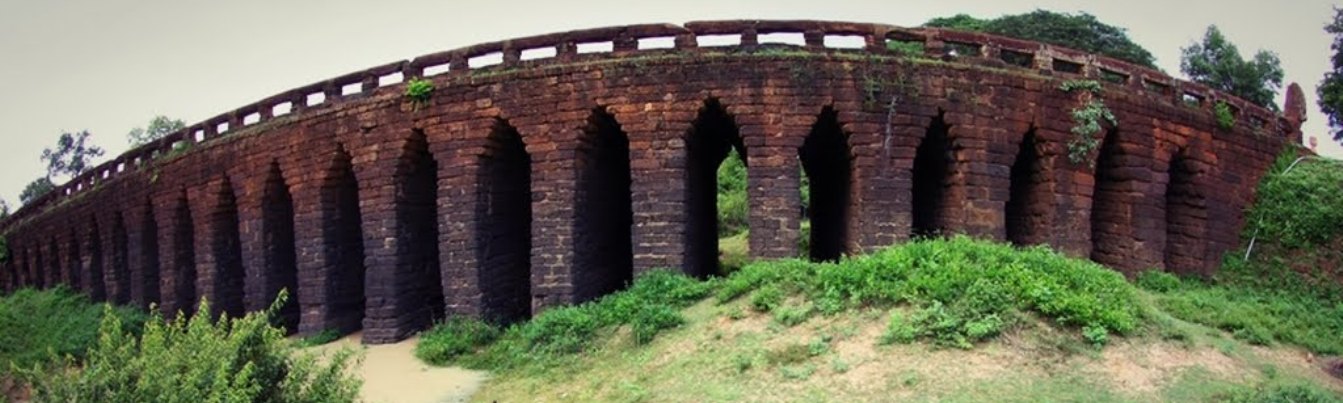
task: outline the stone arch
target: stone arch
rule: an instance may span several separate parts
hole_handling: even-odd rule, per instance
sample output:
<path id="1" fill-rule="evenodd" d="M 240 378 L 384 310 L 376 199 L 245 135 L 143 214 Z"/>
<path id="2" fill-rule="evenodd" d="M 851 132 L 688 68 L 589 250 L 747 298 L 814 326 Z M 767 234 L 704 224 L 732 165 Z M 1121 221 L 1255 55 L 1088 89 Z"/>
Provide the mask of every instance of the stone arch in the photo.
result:
<path id="1" fill-rule="evenodd" d="M 241 242 L 237 201 L 230 181 L 226 176 L 218 186 L 214 195 L 214 207 L 209 216 L 210 240 L 210 252 L 215 267 L 210 280 L 214 295 L 213 305 L 216 312 L 222 313 L 234 318 L 241 317 L 245 311 L 244 298 L 244 281 L 246 276 L 242 264 Z"/>
<path id="2" fill-rule="evenodd" d="M 68 233 L 68 248 L 65 255 L 57 255 L 56 264 L 57 269 L 50 273 L 52 277 L 47 286 L 53 286 L 63 282 L 72 289 L 82 292 L 89 292 L 90 288 L 85 284 L 82 271 L 82 251 L 79 234 L 79 229 L 72 227 Z M 99 301 L 99 299 L 94 299 L 90 294 L 90 300 Z"/>
<path id="3" fill-rule="evenodd" d="M 951 141 L 949 137 L 950 125 L 944 120 L 944 112 L 939 111 L 939 115 L 932 119 L 923 138 L 917 147 L 912 168 L 911 205 L 911 235 L 916 236 L 936 236 L 948 231 L 947 208 L 948 188 L 954 161 Z"/>
<path id="4" fill-rule="evenodd" d="M 1007 241 L 1020 246 L 1037 244 L 1046 241 L 1047 217 L 1051 199 L 1050 190 L 1047 185 L 1049 178 L 1048 166 L 1042 154 L 1042 145 L 1036 133 L 1036 128 L 1032 127 L 1021 139 L 1016 156 L 1010 170 L 1010 181 L 1008 199 L 1005 205 L 1004 226 Z"/>
<path id="5" fill-rule="evenodd" d="M 573 251 L 574 250 L 573 290 L 575 303 L 594 299 L 627 286 L 633 277 L 632 228 L 633 221 L 629 149 L 629 140 L 613 116 L 603 108 L 593 110 L 577 141 L 575 156 L 576 177 Z"/>
<path id="6" fill-rule="evenodd" d="M 719 260 L 718 240 L 721 234 L 718 219 L 717 190 L 719 186 L 717 174 L 719 168 L 734 149 L 745 165 L 749 165 L 745 146 L 735 119 L 715 97 L 704 102 L 686 135 L 686 195 L 685 208 L 686 226 L 684 242 L 686 255 L 683 260 L 686 273 L 702 277 L 719 273 Z"/>
<path id="7" fill-rule="evenodd" d="M 1200 164 L 1190 157 L 1188 147 L 1182 147 L 1173 153 L 1167 171 L 1167 182 L 1164 194 L 1164 206 L 1165 212 L 1164 223 L 1166 239 L 1164 247 L 1163 261 L 1166 270 L 1182 274 L 1201 274 L 1204 265 L 1205 239 L 1208 213 L 1204 194 L 1200 186 L 1202 174 Z"/>
<path id="8" fill-rule="evenodd" d="M 196 283 L 197 275 L 194 224 L 186 191 L 182 190 L 173 202 L 171 235 L 172 239 L 172 259 L 171 278 L 173 306 L 183 313 L 188 314 L 194 313 L 198 297 Z"/>
<path id="9" fill-rule="evenodd" d="M 277 161 L 272 161 L 267 172 L 262 191 L 262 227 L 263 279 L 266 303 L 272 302 L 281 289 L 288 291 L 288 298 L 277 314 L 276 318 L 280 324 L 291 331 L 297 329 L 300 313 L 298 298 L 299 293 L 295 228 L 295 214 L 293 198 Z"/>
<path id="10" fill-rule="evenodd" d="M 122 212 L 117 212 L 112 215 L 111 244 L 111 260 L 108 265 L 111 281 L 115 286 L 109 296 L 109 301 L 118 304 L 126 304 L 130 302 L 129 263 L 128 264 L 129 246 L 128 234 L 124 216 Z"/>
<path id="11" fill-rule="evenodd" d="M 90 226 L 82 238 L 77 239 L 87 240 L 87 262 L 83 262 L 86 256 L 79 253 L 79 240 L 72 240 L 72 248 L 75 248 L 72 257 L 75 263 L 70 274 L 79 273 L 87 276 L 84 280 L 83 288 L 93 301 L 108 301 L 107 284 L 105 280 L 103 249 L 101 238 L 101 226 L 96 218 L 91 217 L 88 221 Z M 86 269 L 86 273 L 80 269 Z"/>
<path id="12" fill-rule="evenodd" d="M 146 200 L 144 212 L 141 216 L 139 243 L 139 275 L 134 281 L 139 282 L 141 289 L 141 302 L 144 307 L 161 302 L 160 256 L 158 230 L 158 226 L 155 220 L 153 203 Z"/>
<path id="13" fill-rule="evenodd" d="M 837 112 L 831 107 L 825 107 L 799 150 L 799 157 L 805 174 L 809 181 L 809 192 L 810 206 L 805 209 L 805 215 L 811 222 L 809 258 L 815 261 L 836 261 L 843 255 L 849 252 L 850 231 L 854 199 L 853 157 L 848 142 L 848 135 L 843 130 L 838 120 Z"/>
<path id="14" fill-rule="evenodd" d="M 397 296 L 408 304 L 406 309 L 422 312 L 411 315 L 417 323 L 425 326 L 443 318 L 445 305 L 438 248 L 438 165 L 429 149 L 427 137 L 422 130 L 415 129 L 407 141 L 397 162 L 395 172 L 397 191 L 398 242 L 403 242 L 410 270 L 406 272 L 411 278 L 400 280 L 412 285 L 406 295 Z"/>
<path id="15" fill-rule="evenodd" d="M 1111 128 L 1100 145 L 1094 172 L 1095 189 L 1092 195 L 1092 204 L 1090 217 L 1091 239 L 1092 246 L 1090 258 L 1098 263 L 1113 265 L 1126 257 L 1126 253 L 1122 248 L 1126 237 L 1121 228 L 1125 212 L 1124 199 L 1124 186 L 1118 171 L 1123 169 L 1123 159 L 1122 150 L 1119 146 L 1119 131 Z"/>
<path id="16" fill-rule="evenodd" d="M 477 180 L 478 191 L 475 208 L 478 219 L 475 230 L 479 285 L 482 296 L 482 317 L 508 324 L 531 316 L 531 227 L 532 223 L 531 184 L 531 159 L 517 130 L 502 119 L 496 119 L 485 142 L 484 152 L 479 157 L 480 174 Z"/>
<path id="17" fill-rule="evenodd" d="M 366 304 L 365 295 L 365 279 L 366 275 L 358 181 L 355 175 L 351 156 L 342 144 L 332 159 L 319 195 L 322 214 L 322 239 L 326 240 L 323 250 L 325 261 L 329 262 L 324 285 L 329 326 L 342 333 L 352 332 L 361 328 Z"/>

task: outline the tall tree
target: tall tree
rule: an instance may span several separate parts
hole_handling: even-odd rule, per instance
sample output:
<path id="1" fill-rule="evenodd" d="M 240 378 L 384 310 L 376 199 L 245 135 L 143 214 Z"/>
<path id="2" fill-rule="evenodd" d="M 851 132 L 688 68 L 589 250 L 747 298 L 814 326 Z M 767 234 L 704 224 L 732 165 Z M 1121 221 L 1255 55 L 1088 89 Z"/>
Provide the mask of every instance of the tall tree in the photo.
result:
<path id="1" fill-rule="evenodd" d="M 1282 85 L 1284 75 L 1278 56 L 1272 51 L 1258 50 L 1250 61 L 1243 59 L 1235 45 L 1227 40 L 1215 25 L 1210 24 L 1202 41 L 1194 43 L 1182 49 L 1181 69 L 1191 80 L 1240 97 L 1248 101 L 1276 111 L 1280 109 L 1273 101 Z"/>
<path id="2" fill-rule="evenodd" d="M 1037 9 L 1032 12 L 1014 15 L 1009 15 L 987 20 L 961 14 L 950 17 L 935 18 L 927 22 L 924 26 L 982 32 L 1057 45 L 1108 56 L 1155 69 L 1154 58 L 1150 52 L 1132 41 L 1127 35 L 1126 29 L 1103 23 L 1088 13 L 1070 14 Z"/>
<path id="3" fill-rule="evenodd" d="M 0 221 L 6 218 L 10 215 L 10 211 L 11 207 L 6 200 L 0 199 Z"/>
<path id="4" fill-rule="evenodd" d="M 1317 88 L 1317 93 L 1319 97 L 1318 103 L 1321 109 L 1328 117 L 1329 124 L 1333 133 L 1333 139 L 1337 141 L 1343 141 L 1343 9 L 1335 7 L 1335 12 L 1332 22 L 1324 27 L 1324 31 L 1334 36 L 1331 48 L 1333 54 L 1331 58 L 1332 70 L 1326 72 L 1322 81 Z"/>
<path id="5" fill-rule="evenodd" d="M 127 134 L 127 140 L 132 148 L 160 139 L 171 133 L 185 128 L 184 121 L 177 119 L 172 119 L 162 115 L 158 115 L 151 120 L 145 128 L 138 127 L 133 129 Z"/>
<path id="6" fill-rule="evenodd" d="M 86 130 L 76 133 L 62 133 L 55 148 L 44 149 L 41 159 L 47 163 L 48 179 L 64 175 L 72 178 L 81 174 L 90 167 L 94 158 L 104 155 L 104 150 L 94 145 L 87 144 L 90 133 Z"/>
<path id="7" fill-rule="evenodd" d="M 32 201 L 53 190 L 55 187 L 54 183 L 47 177 L 39 177 L 27 185 L 22 191 L 19 196 L 20 202 L 26 205 Z"/>

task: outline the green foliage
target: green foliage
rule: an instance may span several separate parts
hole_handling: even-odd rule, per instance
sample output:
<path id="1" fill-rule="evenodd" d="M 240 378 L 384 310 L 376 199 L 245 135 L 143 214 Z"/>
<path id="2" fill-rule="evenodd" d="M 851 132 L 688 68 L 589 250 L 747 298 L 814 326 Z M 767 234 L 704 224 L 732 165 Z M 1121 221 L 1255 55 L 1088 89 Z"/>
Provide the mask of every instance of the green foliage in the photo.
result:
<path id="1" fill-rule="evenodd" d="M 1278 57 L 1274 52 L 1262 50 L 1258 51 L 1251 60 L 1243 59 L 1236 46 L 1227 40 L 1215 25 L 1209 25 L 1202 42 L 1194 43 L 1182 49 L 1181 70 L 1193 81 L 1233 94 L 1258 105 L 1277 111 L 1279 107 L 1273 102 L 1282 84 L 1284 74 Z"/>
<path id="2" fill-rule="evenodd" d="M 411 79 L 406 83 L 405 97 L 409 100 L 416 109 L 426 104 L 430 99 L 435 89 L 433 82 L 428 79 Z"/>
<path id="3" fill-rule="evenodd" d="M 1343 401 L 1338 395 L 1324 388 L 1311 384 L 1292 384 L 1288 385 L 1268 385 L 1255 388 L 1236 391 L 1224 400 L 1230 403 L 1339 403 Z"/>
<path id="4" fill-rule="evenodd" d="M 131 130 L 127 135 L 127 140 L 132 149 L 134 148 L 160 139 L 174 132 L 185 128 L 186 126 L 182 120 L 169 118 L 162 115 L 154 117 L 145 128 L 138 127 Z"/>
<path id="5" fill-rule="evenodd" d="M 814 304 L 820 313 L 834 313 L 861 306 L 890 306 L 907 303 L 917 308 L 910 320 L 916 338 L 927 339 L 939 344 L 963 347 L 994 336 L 1011 326 L 1019 312 L 1032 311 L 1064 325 L 1102 329 L 1107 332 L 1124 333 L 1134 330 L 1139 321 L 1135 289 L 1117 273 L 1088 261 L 1067 258 L 1042 247 L 1018 250 L 1009 246 L 957 237 L 950 239 L 919 240 L 837 263 L 815 263 L 793 260 L 752 263 L 723 282 L 717 293 L 718 301 L 729 301 L 752 291 L 759 292 L 773 286 L 785 293 L 802 296 Z"/>
<path id="6" fill-rule="evenodd" d="M 1338 141 L 1343 141 L 1343 9 L 1335 7 L 1332 21 L 1324 27 L 1325 31 L 1334 37 L 1331 46 L 1333 53 L 1330 59 L 1332 68 L 1326 72 L 1322 80 L 1317 88 L 1318 104 L 1322 112 L 1327 115 L 1330 127 L 1333 131 L 1333 140 Z"/>
<path id="7" fill-rule="evenodd" d="M 1113 125 L 1117 124 L 1115 117 L 1100 98 L 1101 86 L 1099 82 L 1092 80 L 1070 80 L 1062 83 L 1059 88 L 1064 92 L 1078 94 L 1079 105 L 1070 111 L 1075 125 L 1069 131 L 1074 135 L 1067 143 L 1069 160 L 1076 165 L 1090 160 L 1090 156 L 1100 145 L 1101 140 L 1098 135 L 1102 132 L 1101 122 L 1105 121 Z"/>
<path id="8" fill-rule="evenodd" d="M 779 307 L 774 310 L 774 319 L 782 325 L 790 327 L 795 326 L 804 322 L 811 317 L 814 309 L 810 304 L 804 304 L 799 306 L 795 305 L 788 305 Z"/>
<path id="9" fill-rule="evenodd" d="M 1216 119 L 1218 127 L 1224 130 L 1229 130 L 1233 128 L 1236 122 L 1236 117 L 1233 113 L 1229 105 L 1219 99 L 1214 106 L 1214 115 Z"/>
<path id="10" fill-rule="evenodd" d="M 501 331 L 495 339 L 489 326 L 478 322 L 452 321 L 437 326 L 422 337 L 420 345 L 432 345 L 423 351 L 417 351 L 417 356 L 429 363 L 437 365 L 455 364 L 475 368 L 500 369 L 532 365 L 545 365 L 555 359 L 587 350 L 603 331 L 626 325 L 630 326 L 636 344 L 644 344 L 653 340 L 659 332 L 678 326 L 684 322 L 679 310 L 707 296 L 714 284 L 666 271 L 653 271 L 642 275 L 627 289 L 584 304 L 547 310 L 527 322 L 511 326 Z"/>
<path id="11" fill-rule="evenodd" d="M 268 312 L 250 314 L 240 319 L 224 317 L 212 322 L 208 302 L 202 301 L 200 312 L 189 319 L 184 316 L 170 322 L 155 314 L 145 323 L 142 337 L 125 330 L 121 319 L 108 307 L 98 330 L 98 342 L 91 349 L 81 368 L 73 369 L 73 361 L 56 361 L 28 372 L 24 378 L 34 385 L 35 401 L 187 402 L 351 402 L 356 398 L 360 383 L 345 371 L 353 358 L 353 351 L 344 350 L 319 362 L 315 355 L 297 351 L 295 345 L 284 338 L 284 330 L 270 325 L 270 318 L 284 300 L 283 294 Z"/>
<path id="12" fill-rule="evenodd" d="M 895 53 L 897 56 L 909 58 L 920 58 L 925 57 L 925 45 L 921 42 L 912 42 L 891 40 L 886 43 L 887 49 Z"/>
<path id="13" fill-rule="evenodd" d="M 97 329 L 106 314 L 115 315 L 129 331 L 138 332 L 145 319 L 145 313 L 129 308 L 109 308 L 105 311 L 103 304 L 93 303 L 87 297 L 62 286 L 44 290 L 22 289 L 0 299 L 0 375 L 14 366 L 20 368 L 30 368 L 45 361 L 53 354 L 62 357 L 68 356 L 77 361 L 84 359 L 86 350 L 95 344 L 98 336 Z"/>
<path id="14" fill-rule="evenodd" d="M 325 329 L 315 334 L 301 338 L 297 344 L 301 347 L 313 347 L 328 344 L 336 341 L 340 339 L 341 335 L 337 330 L 331 329 Z"/>
<path id="15" fill-rule="evenodd" d="M 779 348 L 767 351 L 766 356 L 766 361 L 771 365 L 788 365 L 795 364 L 807 361 L 812 356 L 811 350 L 807 344 L 793 343 L 795 344 L 789 344 Z"/>
<path id="16" fill-rule="evenodd" d="M 0 235 L 0 263 L 4 263 L 8 262 L 10 257 L 7 243 L 7 239 L 4 235 Z"/>
<path id="17" fill-rule="evenodd" d="M 783 291 L 777 286 L 771 284 L 767 284 L 762 286 L 753 293 L 751 299 L 751 306 L 756 310 L 760 312 L 769 312 L 775 309 L 782 303 L 784 298 Z"/>
<path id="18" fill-rule="evenodd" d="M 730 237 L 746 231 L 748 227 L 748 215 L 749 209 L 747 191 L 747 171 L 743 160 L 736 150 L 732 149 L 719 166 L 717 172 L 717 181 L 718 185 L 717 194 L 718 227 L 719 237 Z"/>
<path id="19" fill-rule="evenodd" d="M 897 311 L 892 313 L 888 323 L 887 329 L 880 339 L 881 344 L 891 344 L 895 343 L 902 344 L 906 344 L 914 342 L 918 336 L 918 329 L 901 313 Z"/>
<path id="20" fill-rule="evenodd" d="M 1148 270 L 1139 274 L 1136 279 L 1136 283 L 1140 288 L 1157 292 L 1168 292 L 1179 288 L 1181 283 L 1180 279 L 1176 276 L 1172 274 L 1155 270 Z"/>
<path id="21" fill-rule="evenodd" d="M 923 25 L 928 26 L 981 32 L 1048 43 L 1112 57 L 1155 69 L 1154 58 L 1151 53 L 1131 40 L 1124 29 L 1103 23 L 1088 13 L 1071 14 L 1040 10 L 1028 13 L 1004 16 L 990 20 L 980 19 L 964 14 L 948 17 L 934 18 Z"/>
<path id="22" fill-rule="evenodd" d="M 21 204 L 27 204 L 37 199 L 55 189 L 55 185 L 49 178 L 44 176 L 34 180 L 24 187 L 19 196 Z"/>
<path id="23" fill-rule="evenodd" d="M 732 236 L 719 239 L 719 250 L 720 254 L 719 261 L 720 271 L 718 274 L 725 276 L 730 275 L 746 265 L 750 262 L 749 249 L 749 231 L 747 230 Z"/>
<path id="24" fill-rule="evenodd" d="M 1248 211 L 1245 231 L 1247 235 L 1258 234 L 1260 240 L 1270 240 L 1290 249 L 1302 249 L 1322 244 L 1343 234 L 1343 200 L 1343 164 L 1336 160 L 1313 158 L 1303 160 L 1292 166 L 1297 157 L 1290 150 L 1280 155 L 1268 173 L 1259 183 L 1256 202 Z"/>
<path id="25" fill-rule="evenodd" d="M 7 219 L 11 212 L 11 207 L 6 200 L 0 199 L 0 220 Z"/>
<path id="26" fill-rule="evenodd" d="M 76 133 L 64 132 L 58 139 L 56 148 L 45 148 L 41 156 L 41 160 L 47 163 L 48 178 L 66 175 L 72 178 L 81 174 L 89 168 L 94 159 L 103 155 L 104 150 L 94 145 L 87 145 L 86 143 L 91 134 L 87 130 Z"/>

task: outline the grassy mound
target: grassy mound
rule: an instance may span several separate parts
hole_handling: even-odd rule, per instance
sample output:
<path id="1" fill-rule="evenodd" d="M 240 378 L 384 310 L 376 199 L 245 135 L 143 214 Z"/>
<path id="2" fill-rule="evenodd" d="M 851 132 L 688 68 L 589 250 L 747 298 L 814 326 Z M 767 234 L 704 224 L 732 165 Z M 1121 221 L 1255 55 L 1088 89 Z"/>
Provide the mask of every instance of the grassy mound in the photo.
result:
<path id="1" fill-rule="evenodd" d="M 105 310 L 103 304 L 95 304 L 83 295 L 63 287 L 44 290 L 23 289 L 0 299 L 0 349 L 0 375 L 14 367 L 29 368 L 54 356 L 69 356 L 81 361 L 85 356 L 87 349 L 97 342 L 99 324 L 107 314 L 113 314 L 120 318 L 127 330 L 138 333 L 147 316 L 143 312 L 130 308 L 114 308 Z"/>

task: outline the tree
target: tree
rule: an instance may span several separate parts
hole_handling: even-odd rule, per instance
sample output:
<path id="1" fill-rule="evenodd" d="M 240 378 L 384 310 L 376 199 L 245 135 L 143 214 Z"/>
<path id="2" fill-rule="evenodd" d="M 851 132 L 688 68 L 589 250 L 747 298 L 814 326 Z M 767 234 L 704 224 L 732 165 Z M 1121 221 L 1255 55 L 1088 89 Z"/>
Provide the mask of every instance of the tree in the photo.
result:
<path id="1" fill-rule="evenodd" d="M 76 133 L 62 133 L 55 149 L 50 148 L 44 149 L 41 159 L 48 164 L 48 179 L 62 175 L 66 175 L 72 178 L 81 174 L 89 168 L 93 159 L 101 156 L 105 153 L 101 148 L 93 145 L 85 145 L 91 134 L 87 130 Z"/>
<path id="2" fill-rule="evenodd" d="M 981 19 L 964 14 L 948 17 L 934 18 L 923 25 L 927 26 L 981 32 L 1046 43 L 1104 55 L 1155 69 L 1154 58 L 1149 51 L 1135 43 L 1127 36 L 1126 29 L 1106 24 L 1087 13 L 1069 14 L 1037 9 L 1033 12 L 1015 15 L 1008 15 L 988 20 Z"/>
<path id="3" fill-rule="evenodd" d="M 11 208 L 6 200 L 0 199 L 0 220 L 7 218 L 10 214 L 10 210 Z"/>
<path id="4" fill-rule="evenodd" d="M 1275 104 L 1274 99 L 1282 85 L 1284 75 L 1278 56 L 1271 51 L 1259 50 L 1250 61 L 1243 59 L 1235 45 L 1227 40 L 1215 25 L 1210 25 L 1202 41 L 1182 49 L 1181 69 L 1191 80 L 1240 97 L 1252 103 L 1277 111 L 1279 107 Z"/>
<path id="5" fill-rule="evenodd" d="M 145 128 L 138 127 L 131 130 L 127 135 L 127 140 L 132 148 L 149 143 L 164 137 L 174 132 L 185 128 L 186 126 L 182 120 L 170 118 L 160 115 L 153 118 Z"/>
<path id="6" fill-rule="evenodd" d="M 20 202 L 26 205 L 32 201 L 53 190 L 55 187 L 54 183 L 47 177 L 39 177 L 27 185 L 19 195 Z"/>
<path id="7" fill-rule="evenodd" d="M 1333 21 L 1324 27 L 1325 32 L 1333 35 L 1334 39 L 1330 49 L 1334 52 L 1331 59 L 1332 65 L 1332 70 L 1325 73 L 1324 77 L 1317 90 L 1319 98 L 1318 103 L 1321 109 L 1328 117 L 1330 127 L 1334 131 L 1333 136 L 1334 140 L 1343 142 L 1343 9 L 1336 7 Z"/>

